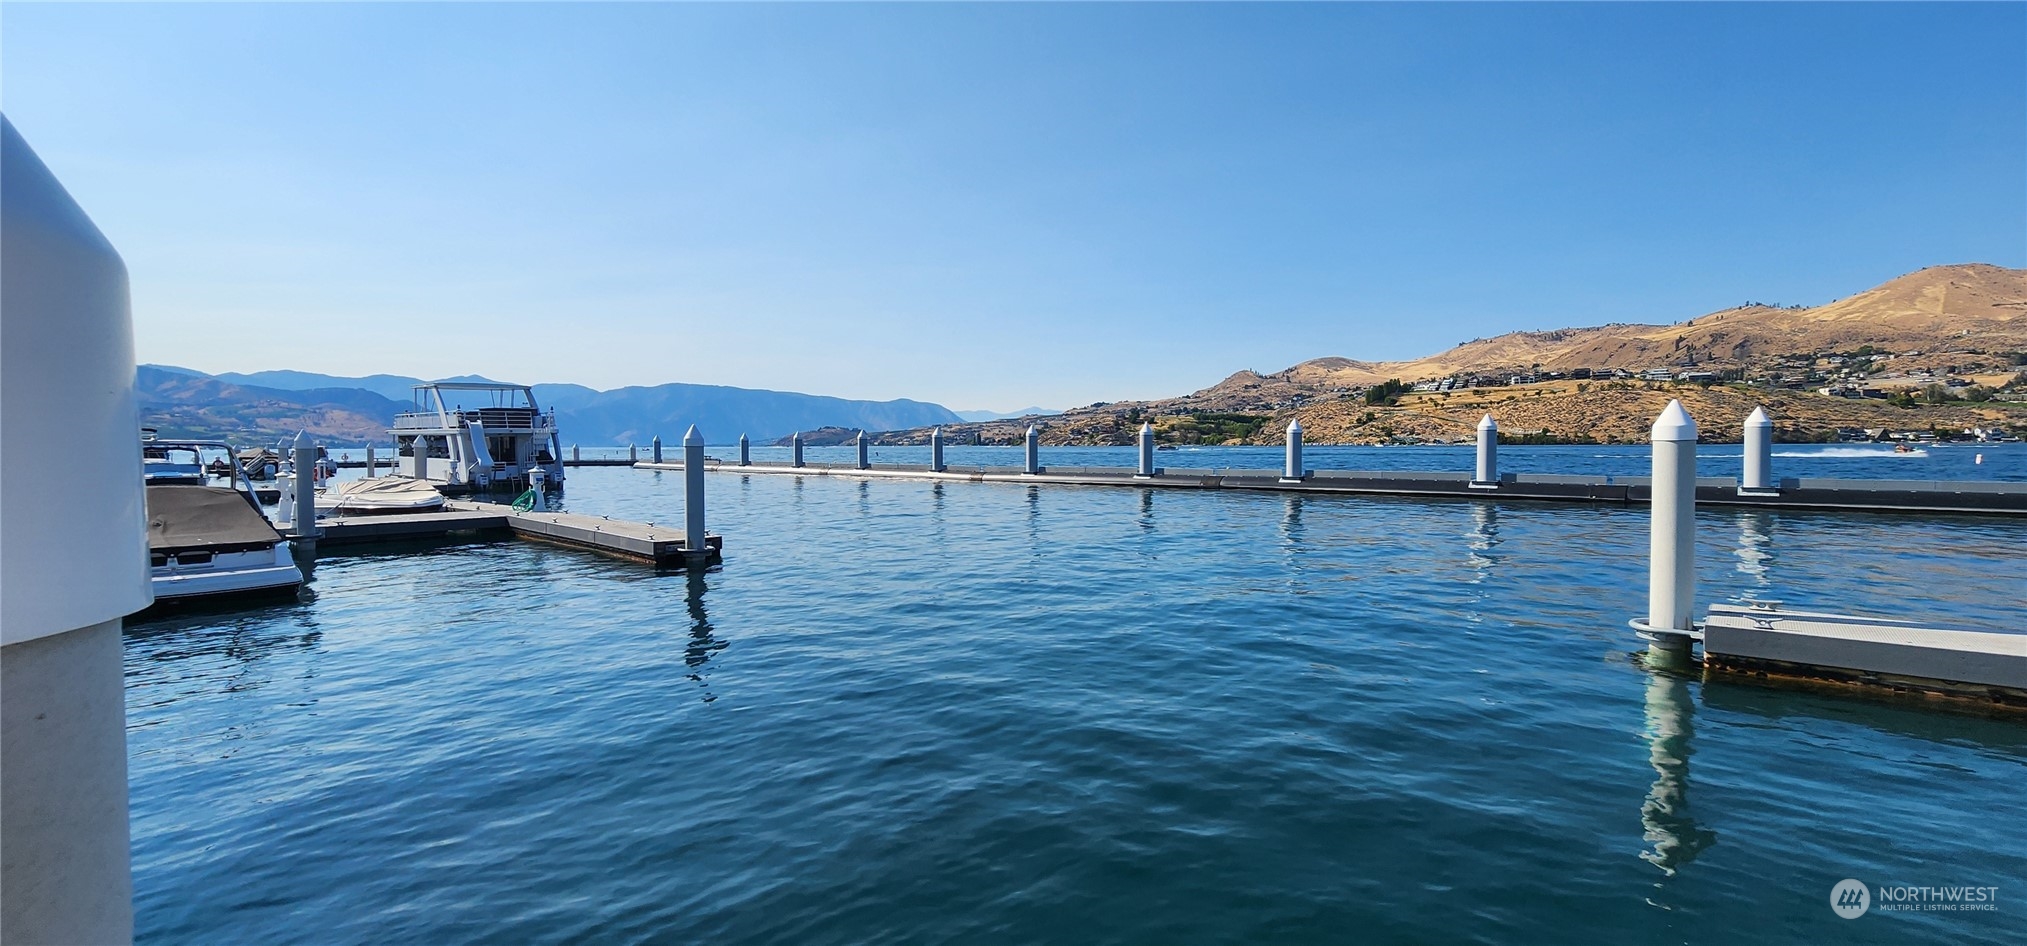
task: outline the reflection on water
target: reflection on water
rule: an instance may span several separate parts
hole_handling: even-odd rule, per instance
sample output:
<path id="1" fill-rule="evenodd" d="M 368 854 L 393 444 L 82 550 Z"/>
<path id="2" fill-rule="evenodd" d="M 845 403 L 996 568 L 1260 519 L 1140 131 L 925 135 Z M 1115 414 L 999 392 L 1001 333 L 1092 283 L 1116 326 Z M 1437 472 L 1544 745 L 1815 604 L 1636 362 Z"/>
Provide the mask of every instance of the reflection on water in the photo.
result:
<path id="1" fill-rule="evenodd" d="M 1649 846 L 1639 856 L 1672 876 L 1679 867 L 1693 861 L 1697 855 L 1715 841 L 1716 833 L 1697 825 L 1688 800 L 1690 754 L 1693 750 L 1693 697 L 1688 680 L 1668 673 L 1650 673 L 1645 696 L 1645 734 L 1649 747 L 1649 762 L 1656 776 L 1642 806 L 1643 839 Z"/>
<path id="2" fill-rule="evenodd" d="M 1468 580 L 1475 584 L 1489 579 L 1499 559 L 1493 552 L 1501 543 L 1499 532 L 1499 510 L 1496 504 L 1489 502 L 1475 502 L 1470 504 L 1472 525 L 1467 537 L 1469 539 L 1467 561 L 1474 573 Z"/>
<path id="3" fill-rule="evenodd" d="M 704 688 L 703 702 L 709 703 L 717 699 L 710 691 L 703 675 L 704 666 L 717 653 L 727 646 L 726 642 L 716 639 L 704 603 L 704 595 L 707 588 L 707 574 L 699 571 L 687 572 L 686 604 L 691 624 L 683 660 L 690 671 L 688 678 Z"/>
<path id="4" fill-rule="evenodd" d="M 1154 490 L 1143 487 L 1140 491 L 1139 502 L 1139 515 L 1137 521 L 1143 532 L 1153 532 L 1155 527 L 1154 514 Z"/>
<path id="5" fill-rule="evenodd" d="M 1751 579 L 1756 586 L 1763 588 L 1771 585 L 1770 572 L 1774 557 L 1772 547 L 1773 513 L 1762 510 L 1745 510 L 1737 513 L 1739 532 L 1738 544 L 1735 554 L 1737 561 L 1736 570 Z"/>

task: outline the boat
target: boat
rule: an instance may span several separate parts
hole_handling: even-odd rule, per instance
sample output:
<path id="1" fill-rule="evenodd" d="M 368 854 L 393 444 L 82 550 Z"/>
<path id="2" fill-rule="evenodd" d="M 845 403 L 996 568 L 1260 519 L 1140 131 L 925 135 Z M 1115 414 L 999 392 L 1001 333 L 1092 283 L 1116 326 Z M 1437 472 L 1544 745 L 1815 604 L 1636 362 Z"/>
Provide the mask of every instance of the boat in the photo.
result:
<path id="1" fill-rule="evenodd" d="M 318 494 L 315 503 L 318 515 L 374 514 L 430 511 L 442 508 L 446 499 L 432 483 L 410 477 L 374 477 L 331 484 Z"/>
<path id="2" fill-rule="evenodd" d="M 394 473 L 425 481 L 448 493 L 527 488 L 533 471 L 542 470 L 549 489 L 560 488 L 565 475 L 553 411 L 543 412 L 528 386 L 502 383 L 437 382 L 414 386 L 412 409 L 397 415 L 389 432 L 395 441 Z"/>
<path id="3" fill-rule="evenodd" d="M 202 447 L 215 446 L 230 455 L 230 450 L 222 444 L 194 441 L 163 441 L 156 438 L 154 428 L 143 428 L 141 445 L 143 460 L 143 481 L 149 484 L 204 484 L 207 480 L 205 462 L 202 455 Z"/>
<path id="4" fill-rule="evenodd" d="M 1893 452 L 1897 454 L 1912 454 L 1917 451 L 1907 443 L 1899 443 L 1895 445 Z"/>
<path id="5" fill-rule="evenodd" d="M 257 594 L 291 594 L 305 579 L 289 552 L 286 540 L 261 512 L 254 489 L 241 473 L 221 486 L 167 476 L 149 479 L 145 487 L 152 586 L 157 603 Z M 222 442 L 185 441 L 163 444 L 165 459 L 178 460 L 186 447 L 195 455 L 212 448 L 232 457 L 231 448 Z"/>
<path id="6" fill-rule="evenodd" d="M 236 459 L 238 464 L 249 480 L 257 481 L 272 481 L 278 476 L 282 465 L 282 458 L 276 451 L 265 448 L 251 448 L 238 452 Z"/>

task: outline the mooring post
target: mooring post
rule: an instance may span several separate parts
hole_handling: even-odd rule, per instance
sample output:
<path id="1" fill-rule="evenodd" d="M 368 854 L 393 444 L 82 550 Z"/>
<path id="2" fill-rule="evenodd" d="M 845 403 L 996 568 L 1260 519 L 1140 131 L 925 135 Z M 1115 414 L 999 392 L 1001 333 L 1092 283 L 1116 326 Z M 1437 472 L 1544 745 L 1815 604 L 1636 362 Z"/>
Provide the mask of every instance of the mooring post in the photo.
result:
<path id="1" fill-rule="evenodd" d="M 1151 423 L 1144 423 L 1138 434 L 1138 463 L 1137 476 L 1144 477 L 1151 477 L 1155 475 L 1154 460 L 1155 447 L 1154 434 Z"/>
<path id="2" fill-rule="evenodd" d="M 578 463 L 581 459 L 580 445 L 573 444 L 571 454 L 571 461 L 574 463 Z"/>
<path id="3" fill-rule="evenodd" d="M 293 442 L 292 454 L 296 477 L 294 484 L 297 526 L 296 531 L 313 542 L 317 530 L 315 509 L 316 463 L 316 446 L 305 431 L 300 431 Z"/>
<path id="4" fill-rule="evenodd" d="M 1498 435 L 1496 422 L 1490 414 L 1485 414 L 1477 426 L 1476 467 L 1474 478 L 1471 485 L 1485 487 L 1496 487 L 1498 482 L 1497 461 L 1497 447 Z"/>
<path id="5" fill-rule="evenodd" d="M 373 445 L 369 443 L 365 449 L 365 477 L 369 479 L 375 477 L 375 450 Z"/>
<path id="6" fill-rule="evenodd" d="M 530 490 L 533 495 L 533 511 L 542 512 L 548 511 L 546 495 L 547 479 L 547 472 L 539 467 L 529 471 L 529 478 Z"/>
<path id="7" fill-rule="evenodd" d="M 792 459 L 791 466 L 797 468 L 804 467 L 803 448 L 803 441 L 798 431 L 792 435 L 791 443 Z"/>
<path id="8" fill-rule="evenodd" d="M 1303 459 L 1302 461 L 1303 432 L 1298 419 L 1292 419 L 1286 430 L 1286 450 L 1283 481 L 1299 481 L 1304 478 Z"/>
<path id="9" fill-rule="evenodd" d="M 707 565 L 710 551 L 706 540 L 705 511 L 705 470 L 704 439 L 693 423 L 684 437 L 685 507 L 686 522 L 685 549 L 688 568 L 699 571 Z"/>
<path id="10" fill-rule="evenodd" d="M 662 441 L 657 434 L 651 441 L 651 455 L 653 463 L 660 464 L 663 462 L 663 458 Z"/>
<path id="11" fill-rule="evenodd" d="M 1031 424 L 1027 429 L 1025 436 L 1025 473 L 1031 475 L 1038 474 L 1042 471 L 1039 462 L 1039 435 L 1037 429 Z"/>
<path id="12" fill-rule="evenodd" d="M 869 469 L 868 440 L 864 431 L 860 429 L 856 438 L 857 460 L 857 468 L 862 470 Z"/>
<path id="13" fill-rule="evenodd" d="M 1771 490 L 1772 421 L 1762 407 L 1756 407 L 1744 422 L 1743 476 L 1741 488 L 1751 490 Z"/>
<path id="14" fill-rule="evenodd" d="M 930 437 L 931 457 L 931 471 L 940 473 L 945 471 L 943 438 L 940 427 L 932 428 Z"/>
<path id="15" fill-rule="evenodd" d="M 751 465 L 750 456 L 750 442 L 748 436 L 742 433 L 739 440 L 739 465 L 743 467 Z"/>
<path id="16" fill-rule="evenodd" d="M 638 450 L 637 445 L 629 444 L 629 463 L 638 463 Z"/>
<path id="17" fill-rule="evenodd" d="M 145 541 L 148 519 L 137 440 L 134 347 L 127 270 L 119 255 L 5 117 L 0 115 L 0 271 L 0 338 L 0 414 L 4 414 L 0 485 L 7 520 L 0 537 L 5 589 L 0 615 L 0 860 L 0 937 L 11 943 L 128 943 L 133 937 L 127 725 L 123 687 L 121 620 L 153 600 Z M 50 464 L 50 448 L 62 450 L 63 467 Z"/>
<path id="18" fill-rule="evenodd" d="M 1672 400 L 1651 428 L 1652 452 L 1650 560 L 1650 588 L 1647 621 L 1650 655 L 1666 660 L 1687 658 L 1690 649 L 1695 587 L 1694 550 L 1697 425 L 1678 401 Z"/>

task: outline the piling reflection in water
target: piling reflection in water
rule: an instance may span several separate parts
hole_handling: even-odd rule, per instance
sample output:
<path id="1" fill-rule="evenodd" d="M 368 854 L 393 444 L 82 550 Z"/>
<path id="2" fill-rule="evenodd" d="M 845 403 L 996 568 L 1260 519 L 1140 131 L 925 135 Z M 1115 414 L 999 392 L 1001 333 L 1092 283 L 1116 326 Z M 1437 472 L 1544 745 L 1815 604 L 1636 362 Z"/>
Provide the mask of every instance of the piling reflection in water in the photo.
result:
<path id="1" fill-rule="evenodd" d="M 727 646 L 726 642 L 716 639 L 704 603 L 704 596 L 708 586 L 706 573 L 699 571 L 687 572 L 686 606 L 690 620 L 689 638 L 685 646 L 684 661 L 689 670 L 688 678 L 704 688 L 702 699 L 706 704 L 715 700 L 715 695 L 711 693 L 703 674 L 705 666 L 715 654 Z"/>
<path id="2" fill-rule="evenodd" d="M 1770 573 L 1774 558 L 1772 547 L 1773 513 L 1762 510 L 1748 510 L 1737 513 L 1739 532 L 1738 546 L 1735 552 L 1737 560 L 1736 571 L 1748 577 L 1759 587 L 1771 586 Z"/>
<path id="3" fill-rule="evenodd" d="M 1468 534 L 1468 548 L 1467 563 L 1474 572 L 1467 580 L 1474 584 L 1483 582 L 1492 577 L 1492 571 L 1500 559 L 1493 551 L 1501 544 L 1498 505 L 1487 502 L 1475 502 L 1470 504 L 1471 514 L 1471 530 Z"/>
<path id="4" fill-rule="evenodd" d="M 1679 867 L 1688 863 L 1715 840 L 1715 833 L 1698 825 L 1688 804 L 1689 760 L 1692 749 L 1694 699 L 1687 679 L 1663 672 L 1650 672 L 1645 697 L 1645 734 L 1655 778 L 1642 806 L 1643 839 L 1648 846 L 1639 856 L 1672 876 Z"/>

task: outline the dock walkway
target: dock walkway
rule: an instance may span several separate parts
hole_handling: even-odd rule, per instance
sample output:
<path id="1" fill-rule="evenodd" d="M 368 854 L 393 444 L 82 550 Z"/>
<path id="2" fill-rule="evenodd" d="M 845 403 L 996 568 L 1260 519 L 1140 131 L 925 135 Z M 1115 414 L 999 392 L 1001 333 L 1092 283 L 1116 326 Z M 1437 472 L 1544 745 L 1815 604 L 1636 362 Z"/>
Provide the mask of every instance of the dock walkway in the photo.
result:
<path id="1" fill-rule="evenodd" d="M 809 464 L 799 467 L 778 463 L 739 464 L 715 461 L 704 464 L 708 472 L 877 478 L 886 477 L 955 481 L 1112 486 L 1178 489 L 1241 489 L 1299 493 L 1635 504 L 1651 502 L 1650 478 L 1505 473 L 1496 484 L 1474 484 L 1467 472 L 1360 471 L 1312 470 L 1299 480 L 1287 480 L 1274 470 L 1164 469 L 1147 478 L 1120 467 L 1047 467 L 1032 475 L 1017 467 L 949 467 L 938 473 L 925 464 L 873 464 L 865 469 L 849 463 Z M 1785 479 L 1773 490 L 1743 491 L 1734 477 L 1697 477 L 1696 503 L 1740 507 L 1864 511 L 1917 511 L 2027 516 L 2027 483 L 1910 480 Z M 640 462 L 633 466 L 644 470 L 681 471 L 682 462 Z"/>
<path id="2" fill-rule="evenodd" d="M 687 567 L 690 551 L 680 528 L 562 512 L 523 512 L 501 504 L 459 501 L 446 503 L 441 512 L 327 517 L 319 520 L 318 547 L 355 545 L 365 543 L 463 536 L 478 538 L 521 538 L 594 551 L 670 569 Z M 707 563 L 716 563 L 722 555 L 722 536 L 707 535 Z"/>

